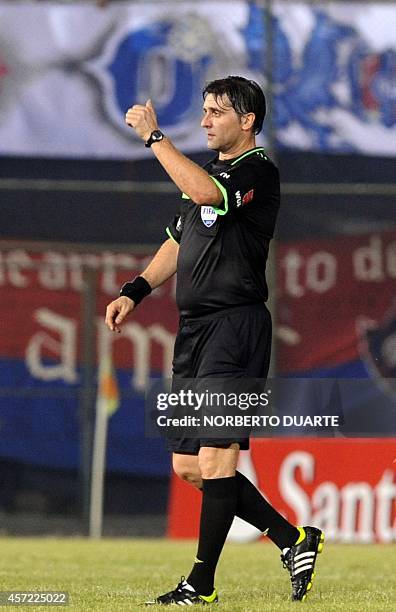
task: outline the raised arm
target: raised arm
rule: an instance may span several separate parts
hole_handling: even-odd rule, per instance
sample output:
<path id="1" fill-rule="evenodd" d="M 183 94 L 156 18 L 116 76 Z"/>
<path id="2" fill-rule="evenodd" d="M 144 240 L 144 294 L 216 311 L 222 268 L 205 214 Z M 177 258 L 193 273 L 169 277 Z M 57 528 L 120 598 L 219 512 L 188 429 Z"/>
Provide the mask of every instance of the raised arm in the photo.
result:
<path id="1" fill-rule="evenodd" d="M 173 275 L 176 271 L 179 246 L 174 240 L 168 239 L 162 245 L 154 256 L 150 263 L 138 278 L 145 279 L 141 284 L 148 284 L 146 295 L 153 289 L 161 285 Z M 128 314 L 134 309 L 136 305 L 134 300 L 122 294 L 120 297 L 113 301 L 107 306 L 106 313 L 105 322 L 110 330 L 120 333 L 120 325 Z"/>
<path id="2" fill-rule="evenodd" d="M 166 136 L 161 141 L 153 143 L 152 148 L 153 152 L 171 179 L 180 190 L 188 195 L 195 204 L 200 205 L 211 204 L 216 205 L 222 202 L 223 197 L 220 191 L 207 172 L 180 152 Z M 158 125 L 155 111 L 150 100 L 144 105 L 135 105 L 126 112 L 126 123 L 135 129 L 136 133 L 146 142 L 153 131 L 158 130 Z"/>

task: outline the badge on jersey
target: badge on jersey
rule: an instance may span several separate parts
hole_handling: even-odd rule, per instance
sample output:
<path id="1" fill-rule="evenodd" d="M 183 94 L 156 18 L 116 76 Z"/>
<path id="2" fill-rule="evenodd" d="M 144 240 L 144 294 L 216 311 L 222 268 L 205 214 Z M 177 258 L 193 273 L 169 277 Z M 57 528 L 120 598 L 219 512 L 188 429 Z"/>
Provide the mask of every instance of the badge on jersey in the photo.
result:
<path id="1" fill-rule="evenodd" d="M 242 204 L 244 205 L 248 203 L 253 200 L 254 194 L 254 189 L 252 189 L 245 193 L 242 199 Z"/>
<path id="2" fill-rule="evenodd" d="M 205 226 L 209 228 L 210 227 L 215 223 L 217 218 L 217 214 L 213 208 L 214 207 L 208 206 L 201 206 L 201 218 Z"/>

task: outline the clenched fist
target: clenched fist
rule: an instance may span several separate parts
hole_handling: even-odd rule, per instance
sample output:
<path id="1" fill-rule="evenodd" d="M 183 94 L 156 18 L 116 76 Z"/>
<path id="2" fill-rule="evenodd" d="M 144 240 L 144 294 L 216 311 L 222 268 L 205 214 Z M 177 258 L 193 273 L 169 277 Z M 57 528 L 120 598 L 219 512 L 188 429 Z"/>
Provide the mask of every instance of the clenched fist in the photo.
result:
<path id="1" fill-rule="evenodd" d="M 154 130 L 158 130 L 158 124 L 156 114 L 154 108 L 150 99 L 148 99 L 145 105 L 135 105 L 127 110 L 125 119 L 126 123 L 135 130 L 139 137 L 140 137 L 145 141 L 147 141 Z"/>

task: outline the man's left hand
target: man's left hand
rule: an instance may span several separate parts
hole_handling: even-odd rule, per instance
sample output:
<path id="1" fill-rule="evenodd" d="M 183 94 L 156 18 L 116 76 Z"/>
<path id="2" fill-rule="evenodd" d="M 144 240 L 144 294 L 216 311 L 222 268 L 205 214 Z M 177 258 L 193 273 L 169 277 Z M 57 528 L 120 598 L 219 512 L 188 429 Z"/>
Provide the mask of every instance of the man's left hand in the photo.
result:
<path id="1" fill-rule="evenodd" d="M 154 108 L 150 99 L 148 99 L 144 107 L 143 105 L 135 105 L 127 110 L 125 119 L 126 123 L 136 131 L 137 135 L 145 141 L 147 141 L 154 130 L 159 130 L 156 115 Z"/>

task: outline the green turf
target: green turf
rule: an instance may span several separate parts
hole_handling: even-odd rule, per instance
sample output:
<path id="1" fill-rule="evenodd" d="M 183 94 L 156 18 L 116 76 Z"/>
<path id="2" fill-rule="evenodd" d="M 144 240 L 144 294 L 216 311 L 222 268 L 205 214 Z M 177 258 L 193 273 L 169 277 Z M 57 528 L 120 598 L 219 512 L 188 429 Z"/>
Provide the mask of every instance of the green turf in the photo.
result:
<path id="1" fill-rule="evenodd" d="M 139 604 L 147 598 L 173 588 L 182 573 L 187 573 L 195 552 L 195 544 L 191 542 L 171 542 L 164 540 L 110 539 L 95 541 L 81 539 L 29 538 L 0 538 L 0 590 L 28 590 L 32 591 L 55 590 L 69 591 L 71 603 L 67 610 L 101 610 L 109 612 L 142 610 Z M 364 545 L 326 545 L 323 553 L 318 559 L 313 588 L 305 604 L 289 602 L 289 582 L 287 573 L 281 566 L 277 549 L 271 544 L 256 543 L 247 545 L 226 545 L 217 574 L 217 585 L 221 603 L 215 609 L 238 612 L 297 610 L 295 606 L 325 612 L 396 611 L 396 546 Z M 50 610 L 50 606 L 17 606 L 23 610 Z M 153 610 L 164 608 L 153 606 Z"/>

